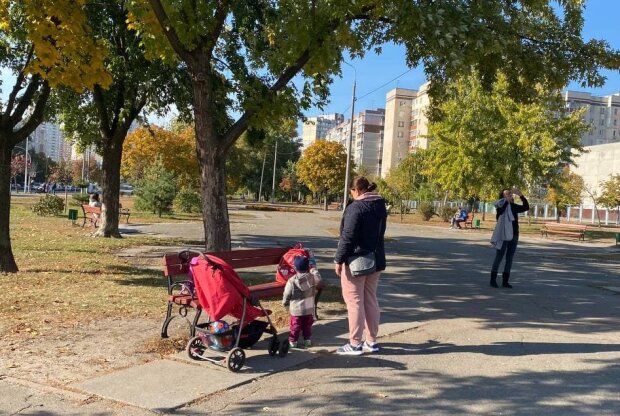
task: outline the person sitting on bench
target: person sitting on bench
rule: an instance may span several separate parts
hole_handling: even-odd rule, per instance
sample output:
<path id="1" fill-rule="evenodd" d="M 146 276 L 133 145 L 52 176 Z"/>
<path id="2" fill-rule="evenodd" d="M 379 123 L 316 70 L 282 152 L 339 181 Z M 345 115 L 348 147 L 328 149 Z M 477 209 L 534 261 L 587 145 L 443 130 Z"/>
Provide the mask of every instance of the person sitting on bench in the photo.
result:
<path id="1" fill-rule="evenodd" d="M 454 228 L 456 225 L 456 228 L 460 229 L 462 228 L 460 224 L 466 221 L 467 217 L 467 211 L 463 208 L 459 206 L 457 211 L 454 216 L 451 220 L 450 224 L 450 228 Z"/>

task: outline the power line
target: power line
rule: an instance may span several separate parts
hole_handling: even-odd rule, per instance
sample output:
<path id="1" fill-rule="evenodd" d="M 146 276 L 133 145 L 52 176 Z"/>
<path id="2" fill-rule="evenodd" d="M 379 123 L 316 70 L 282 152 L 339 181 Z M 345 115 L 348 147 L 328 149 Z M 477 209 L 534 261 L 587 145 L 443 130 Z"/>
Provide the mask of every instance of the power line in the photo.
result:
<path id="1" fill-rule="evenodd" d="M 412 68 L 408 70 L 399 75 L 392 79 L 379 86 L 359 97 L 356 97 L 355 101 L 361 100 L 362 99 L 382 88 L 397 80 L 412 71 L 415 68 Z M 350 104 L 347 108 L 340 112 L 338 113 L 343 114 L 351 108 Z"/>
<path id="2" fill-rule="evenodd" d="M 355 101 L 360 100 L 373 93 L 380 89 L 397 80 L 400 78 L 413 70 L 413 68 L 412 68 L 408 70 L 389 81 L 376 88 L 369 92 L 355 99 L 357 100 Z"/>

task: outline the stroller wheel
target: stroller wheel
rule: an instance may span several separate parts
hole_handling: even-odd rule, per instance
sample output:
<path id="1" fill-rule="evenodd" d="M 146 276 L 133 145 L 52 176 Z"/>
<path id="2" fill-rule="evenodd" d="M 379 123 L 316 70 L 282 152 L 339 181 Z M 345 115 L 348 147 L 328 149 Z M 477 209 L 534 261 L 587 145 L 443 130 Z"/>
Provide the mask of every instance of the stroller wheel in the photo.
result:
<path id="1" fill-rule="evenodd" d="M 201 360 L 205 350 L 206 346 L 202 342 L 201 338 L 197 336 L 192 338 L 188 342 L 186 349 L 189 357 L 194 360 Z"/>
<path id="2" fill-rule="evenodd" d="M 278 353 L 279 357 L 285 357 L 289 351 L 290 343 L 286 341 L 287 342 L 282 342 L 279 347 Z"/>
<path id="3" fill-rule="evenodd" d="M 227 363 L 227 367 L 230 371 L 234 372 L 238 372 L 243 366 L 245 361 L 245 354 L 242 348 L 234 348 L 228 353 L 226 363 Z"/>
<path id="4" fill-rule="evenodd" d="M 280 343 L 277 337 L 273 336 L 269 341 L 268 348 L 268 352 L 270 356 L 275 356 L 279 349 Z"/>

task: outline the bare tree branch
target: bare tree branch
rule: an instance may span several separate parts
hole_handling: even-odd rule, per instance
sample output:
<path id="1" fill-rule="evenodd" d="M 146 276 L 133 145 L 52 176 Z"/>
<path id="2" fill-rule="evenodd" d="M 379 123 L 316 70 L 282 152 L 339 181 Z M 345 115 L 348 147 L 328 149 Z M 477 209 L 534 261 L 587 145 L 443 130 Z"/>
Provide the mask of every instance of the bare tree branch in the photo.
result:
<path id="1" fill-rule="evenodd" d="M 50 93 L 50 87 L 47 81 L 43 81 L 40 92 L 37 98 L 31 115 L 26 123 L 16 131 L 11 141 L 11 145 L 14 146 L 25 139 L 43 122 L 45 110 Z"/>

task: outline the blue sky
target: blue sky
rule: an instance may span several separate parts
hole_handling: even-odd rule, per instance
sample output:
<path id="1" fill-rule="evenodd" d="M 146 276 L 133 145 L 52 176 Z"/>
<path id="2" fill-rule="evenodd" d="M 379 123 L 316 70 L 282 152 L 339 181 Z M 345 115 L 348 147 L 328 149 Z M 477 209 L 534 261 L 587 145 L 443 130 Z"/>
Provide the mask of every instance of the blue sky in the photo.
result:
<path id="1" fill-rule="evenodd" d="M 357 97 L 366 96 L 356 101 L 355 112 L 385 106 L 385 99 L 387 92 L 397 87 L 416 89 L 426 81 L 422 67 L 415 68 L 394 82 L 388 82 L 410 69 L 405 65 L 404 48 L 392 45 L 386 45 L 380 57 L 371 52 L 362 60 L 354 60 L 350 62 L 355 67 L 357 75 Z M 620 26 L 617 21 L 620 16 L 620 0 L 587 0 L 585 8 L 583 37 L 587 40 L 594 39 L 605 39 L 614 49 L 620 49 Z M 344 113 L 347 119 L 350 115 L 350 108 L 354 70 L 350 67 L 343 64 L 342 73 L 342 78 L 335 79 L 331 87 L 331 101 L 324 109 L 323 113 Z M 604 87 L 596 89 L 590 88 L 583 88 L 577 83 L 573 83 L 568 86 L 569 90 L 586 91 L 598 95 L 606 95 L 620 92 L 620 71 L 606 71 L 602 73 L 608 78 Z M 323 112 L 316 108 L 306 112 L 306 116 L 315 116 Z"/>

